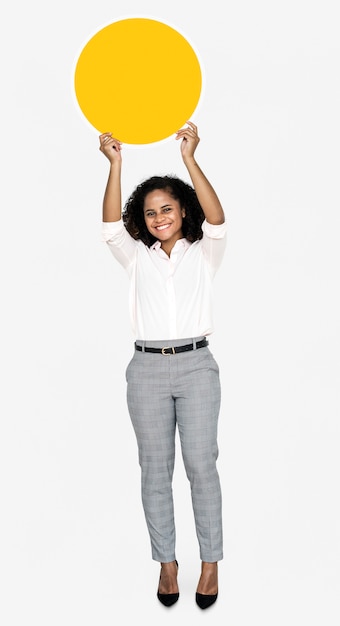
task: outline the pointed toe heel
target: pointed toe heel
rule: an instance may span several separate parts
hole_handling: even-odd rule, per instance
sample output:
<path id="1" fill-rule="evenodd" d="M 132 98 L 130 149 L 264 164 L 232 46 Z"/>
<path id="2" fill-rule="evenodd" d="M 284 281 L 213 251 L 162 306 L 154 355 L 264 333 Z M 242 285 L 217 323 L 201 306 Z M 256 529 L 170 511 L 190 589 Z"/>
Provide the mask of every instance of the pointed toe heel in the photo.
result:
<path id="1" fill-rule="evenodd" d="M 179 593 L 167 594 L 162 594 L 158 592 L 157 591 L 157 596 L 159 600 L 164 606 L 169 607 L 176 603 L 178 601 L 179 597 Z"/>
<path id="2" fill-rule="evenodd" d="M 158 591 L 157 592 L 157 597 L 158 599 L 164 606 L 169 607 L 173 605 L 178 601 L 179 597 L 179 592 L 175 593 L 163 594 Z M 175 562 L 178 570 L 178 564 L 177 559 Z"/>
<path id="3" fill-rule="evenodd" d="M 202 609 L 205 609 L 209 607 L 216 602 L 218 594 L 209 595 L 201 594 L 196 592 L 196 602 L 198 606 Z"/>

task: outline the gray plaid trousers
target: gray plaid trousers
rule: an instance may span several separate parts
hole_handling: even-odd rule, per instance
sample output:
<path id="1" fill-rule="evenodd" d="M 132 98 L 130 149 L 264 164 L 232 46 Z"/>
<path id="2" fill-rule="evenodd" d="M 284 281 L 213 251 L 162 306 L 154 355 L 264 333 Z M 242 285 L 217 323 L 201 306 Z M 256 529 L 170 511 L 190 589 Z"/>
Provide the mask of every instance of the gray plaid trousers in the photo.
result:
<path id="1" fill-rule="evenodd" d="M 190 483 L 196 531 L 202 561 L 213 562 L 223 559 L 222 534 L 222 507 L 220 482 L 216 464 L 218 454 L 217 429 L 221 398 L 221 392 L 218 366 L 208 347 L 187 352 L 166 355 L 135 351 L 126 371 L 128 408 L 137 440 L 141 477 L 143 506 L 151 543 L 152 559 L 161 562 L 169 562 L 176 559 L 175 544 L 176 539 L 172 485 L 175 457 L 175 434 L 178 429 L 185 471 Z M 168 342 L 160 341 L 136 342 L 149 347 L 178 346 L 198 341 L 201 337 Z"/>

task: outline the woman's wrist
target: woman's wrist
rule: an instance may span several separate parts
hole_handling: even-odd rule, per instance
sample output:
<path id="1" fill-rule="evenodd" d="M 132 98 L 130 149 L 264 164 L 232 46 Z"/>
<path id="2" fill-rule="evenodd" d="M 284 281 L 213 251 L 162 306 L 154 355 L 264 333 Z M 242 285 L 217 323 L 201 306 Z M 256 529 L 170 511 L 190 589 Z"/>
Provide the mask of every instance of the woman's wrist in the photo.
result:
<path id="1" fill-rule="evenodd" d="M 199 165 L 193 155 L 190 156 L 186 157 L 183 157 L 183 161 L 186 167 L 189 169 L 192 167 L 192 168 Z"/>
<path id="2" fill-rule="evenodd" d="M 119 160 L 115 159 L 115 160 L 110 161 L 110 167 L 111 171 L 120 171 L 122 166 L 122 161 L 120 158 Z"/>

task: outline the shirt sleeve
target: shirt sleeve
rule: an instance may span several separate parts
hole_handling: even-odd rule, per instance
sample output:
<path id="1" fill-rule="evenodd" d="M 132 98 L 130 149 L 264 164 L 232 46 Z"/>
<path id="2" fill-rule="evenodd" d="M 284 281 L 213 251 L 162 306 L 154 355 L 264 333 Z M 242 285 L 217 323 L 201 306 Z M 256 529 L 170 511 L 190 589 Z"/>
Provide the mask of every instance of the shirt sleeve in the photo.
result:
<path id="1" fill-rule="evenodd" d="M 115 222 L 102 222 L 102 241 L 107 244 L 111 252 L 118 262 L 126 269 L 133 263 L 137 248 L 137 241 L 127 232 L 122 219 Z"/>
<path id="2" fill-rule="evenodd" d="M 210 224 L 205 219 L 202 226 L 203 235 L 202 244 L 203 253 L 211 269 L 213 276 L 219 267 L 222 261 L 226 247 L 227 231 L 227 222 L 217 225 Z"/>

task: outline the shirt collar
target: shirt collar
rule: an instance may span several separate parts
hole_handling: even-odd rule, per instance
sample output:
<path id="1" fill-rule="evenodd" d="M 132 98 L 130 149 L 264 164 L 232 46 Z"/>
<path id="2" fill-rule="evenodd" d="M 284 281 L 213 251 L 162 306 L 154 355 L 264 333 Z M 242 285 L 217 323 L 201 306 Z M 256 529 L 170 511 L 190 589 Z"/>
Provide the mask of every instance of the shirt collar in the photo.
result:
<path id="1" fill-rule="evenodd" d="M 172 250 L 176 250 L 178 248 L 182 247 L 186 250 L 191 244 L 186 238 L 182 238 L 178 240 L 177 240 Z M 150 249 L 153 250 L 159 251 L 161 247 L 161 243 L 158 239 L 151 247 Z"/>

